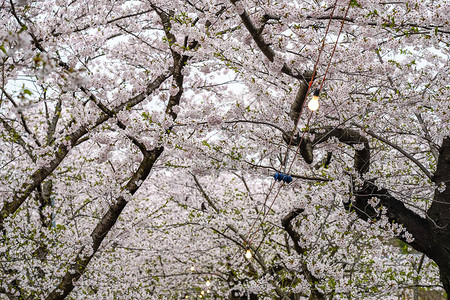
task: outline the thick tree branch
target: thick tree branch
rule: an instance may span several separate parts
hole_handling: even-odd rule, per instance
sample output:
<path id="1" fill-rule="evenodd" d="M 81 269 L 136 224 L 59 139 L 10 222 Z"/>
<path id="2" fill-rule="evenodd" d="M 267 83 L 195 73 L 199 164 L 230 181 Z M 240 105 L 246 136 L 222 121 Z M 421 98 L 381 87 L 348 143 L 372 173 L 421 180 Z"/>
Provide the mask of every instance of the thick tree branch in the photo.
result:
<path id="1" fill-rule="evenodd" d="M 0 212 L 0 230 L 3 226 L 4 220 L 16 211 L 29 196 L 33 190 L 47 178 L 59 165 L 67 155 L 69 153 L 70 149 L 77 145 L 80 139 L 90 131 L 106 121 L 111 117 L 103 112 L 91 126 L 81 126 L 76 130 L 65 137 L 64 141 L 59 144 L 56 148 L 53 159 L 45 166 L 40 168 L 33 173 L 28 181 L 22 184 L 22 186 L 14 193 L 12 201 L 4 204 Z M 119 105 L 111 110 L 114 115 L 126 107 L 132 107 L 139 103 L 143 100 L 161 85 L 170 75 L 168 74 L 163 74 L 158 76 L 155 80 L 148 84 L 146 91 L 141 93 L 124 103 Z"/>
<path id="2" fill-rule="evenodd" d="M 281 220 L 282 225 L 291 238 L 294 244 L 294 248 L 296 252 L 300 255 L 304 255 L 306 251 L 306 249 L 300 246 L 299 243 L 300 239 L 300 235 L 295 231 L 291 223 L 291 221 L 301 214 L 302 212 L 303 214 L 304 209 L 297 209 L 292 211 Z"/>
<path id="3" fill-rule="evenodd" d="M 255 42 L 264 55 L 272 62 L 274 61 L 275 53 L 268 43 L 265 42 L 260 29 L 259 29 L 254 25 L 246 11 L 245 10 L 239 15 L 244 25 L 245 26 Z M 235 5 L 240 1 L 238 0 L 230 0 L 230 2 L 234 5 Z"/>
<path id="4" fill-rule="evenodd" d="M 143 101 L 167 79 L 172 75 L 168 73 L 164 73 L 157 77 L 147 85 L 146 90 L 142 92 L 110 110 L 110 113 L 102 113 L 91 126 L 82 125 L 72 133 L 67 135 L 64 140 L 56 148 L 53 159 L 45 166 L 40 168 L 30 175 L 30 179 L 26 182 L 14 193 L 12 201 L 5 203 L 0 212 L 0 230 L 2 229 L 4 220 L 16 211 L 29 196 L 33 190 L 37 188 L 56 168 L 63 160 L 71 149 L 79 144 L 80 139 L 90 131 L 106 121 L 113 115 L 124 109 L 133 107 Z M 32 39 L 34 46 L 42 52 L 47 52 L 36 37 L 31 31 L 27 30 Z M 14 5 L 11 0 L 12 12 L 18 23 L 26 29 L 25 25 L 19 18 L 14 9 Z M 59 60 L 58 64 L 65 69 L 69 69 L 67 65 Z"/>
<path id="5" fill-rule="evenodd" d="M 450 262 L 448 258 L 450 257 L 450 216 L 449 212 L 450 204 L 450 137 L 448 136 L 443 139 L 443 141 L 439 151 L 439 156 L 435 173 L 433 179 L 437 187 L 435 191 L 433 202 L 428 211 L 428 223 L 432 230 L 435 242 L 439 243 L 440 248 L 436 248 L 435 252 L 439 251 L 435 257 L 428 256 L 428 253 L 424 252 L 427 256 L 431 257 L 438 265 L 440 270 L 440 278 L 448 295 L 450 296 Z"/>
<path id="6" fill-rule="evenodd" d="M 309 138 L 305 136 L 302 140 L 298 134 L 294 137 L 291 137 L 291 133 L 289 134 L 283 134 L 283 139 L 288 146 L 290 142 L 292 146 L 298 146 L 301 140 L 300 149 L 300 154 L 305 161 L 306 163 L 310 164 L 312 163 L 314 158 L 313 153 L 313 144 Z"/>
<path id="7" fill-rule="evenodd" d="M 439 157 L 436 170 L 433 179 L 437 187 L 433 201 L 428 213 L 431 219 L 435 222 L 440 235 L 446 232 L 446 237 L 450 238 L 450 216 L 447 212 L 450 207 L 450 137 L 446 137 L 443 141 L 439 153 Z"/>
<path id="8" fill-rule="evenodd" d="M 346 203 L 346 207 L 354 209 L 360 218 L 366 221 L 371 221 L 378 220 L 380 217 L 379 209 L 382 207 L 386 209 L 386 215 L 389 219 L 390 222 L 394 222 L 403 226 L 414 238 L 413 242 L 408 242 L 403 238 L 399 238 L 406 242 L 419 252 L 426 253 L 429 257 L 430 248 L 435 246 L 433 241 L 432 234 L 426 220 L 406 207 L 404 203 L 394 197 L 385 189 L 380 189 L 373 183 L 366 180 L 363 186 L 354 192 L 355 201 L 350 203 Z M 375 207 L 369 204 L 372 198 L 380 199 L 378 205 Z"/>
<path id="9" fill-rule="evenodd" d="M 174 63 L 172 71 L 174 82 L 173 88 L 177 90 L 175 94 L 171 94 L 168 104 L 166 108 L 166 114 L 170 115 L 174 121 L 177 115 L 173 110 L 174 107 L 179 104 L 182 95 L 184 90 L 183 87 L 183 83 L 184 77 L 182 73 L 182 70 L 186 64 L 190 57 L 186 55 L 180 55 L 172 46 L 177 43 L 176 37 L 171 31 L 172 26 L 170 20 L 170 16 L 162 10 L 157 7 L 151 3 L 152 8 L 153 8 L 160 18 L 163 25 L 164 32 L 169 43 L 169 48 L 170 48 Z M 197 48 L 198 42 L 194 40 L 187 46 L 188 37 L 185 37 L 185 47 L 192 49 Z"/>
<path id="10" fill-rule="evenodd" d="M 244 25 L 261 51 L 267 58 L 270 62 L 274 62 L 275 54 L 274 50 L 270 46 L 270 44 L 266 43 L 262 35 L 262 28 L 257 28 L 252 22 L 248 14 L 245 10 L 239 15 Z M 282 67 L 281 72 L 289 76 L 296 78 L 301 81 L 304 81 L 304 76 L 299 73 L 300 72 L 295 71 L 295 72 L 291 69 L 284 63 Z M 239 0 L 229 0 L 235 6 Z"/>
<path id="11" fill-rule="evenodd" d="M 331 127 L 323 127 L 324 133 L 316 133 L 313 143 L 314 146 L 320 143 L 327 141 L 331 137 L 335 137 L 341 142 L 346 144 L 350 146 L 362 145 L 362 149 L 355 149 L 354 163 L 354 167 L 357 172 L 361 174 L 365 173 L 369 170 L 370 164 L 370 149 L 369 144 L 367 139 L 358 132 L 354 130 L 350 129 L 339 128 Z"/>
<path id="12" fill-rule="evenodd" d="M 439 265 L 441 280 L 448 294 L 450 291 L 450 262 L 448 258 L 450 257 L 450 214 L 448 213 L 450 206 L 450 137 L 445 137 L 440 148 L 436 171 L 433 178 L 437 188 L 436 188 L 433 202 L 428 211 L 428 223 L 432 230 L 433 234 L 434 240 L 438 242 L 440 247 L 436 249 L 442 250 L 432 259 Z"/>
<path id="13" fill-rule="evenodd" d="M 295 98 L 293 103 L 291 104 L 291 108 L 289 114 L 289 115 L 291 119 L 294 123 L 294 127 L 296 126 L 299 120 L 299 118 L 303 110 L 304 105 L 307 95 L 308 89 L 309 91 L 309 86 L 307 82 L 310 81 L 312 74 L 308 73 L 304 80 L 299 81 L 299 87 Z"/>
<path id="14" fill-rule="evenodd" d="M 58 286 L 47 296 L 46 300 L 62 300 L 73 290 L 75 281 L 79 279 L 85 271 L 90 261 L 96 253 L 107 234 L 115 224 L 119 216 L 127 204 L 127 201 L 124 196 L 119 196 L 115 202 L 109 208 L 105 215 L 104 215 L 91 234 L 92 240 L 92 249 L 85 248 L 80 251 L 70 269 L 64 276 Z M 150 151 L 146 151 L 137 171 L 133 175 L 126 185 L 124 191 L 132 195 L 136 192 L 142 183 L 148 176 L 154 164 L 163 151 L 163 147 L 159 147 Z"/>
<path id="15" fill-rule="evenodd" d="M 299 243 L 300 239 L 300 235 L 296 232 L 291 223 L 291 222 L 305 210 L 299 208 L 292 211 L 284 217 L 281 221 L 283 227 L 290 237 L 294 245 L 294 250 L 301 256 L 305 255 L 307 250 L 305 248 L 301 247 Z M 326 299 L 325 295 L 317 290 L 316 285 L 319 281 L 316 277 L 314 277 L 308 269 L 306 264 L 302 262 L 301 267 L 304 275 L 308 281 L 311 286 L 311 292 L 313 299 L 321 299 L 325 300 Z"/>
<path id="16" fill-rule="evenodd" d="M 77 256 L 76 263 L 72 266 L 72 270 L 66 273 L 57 288 L 52 291 L 46 300 L 62 300 L 74 289 L 73 281 L 79 279 L 85 271 L 90 261 L 97 251 L 107 234 L 113 227 L 127 203 L 127 201 L 124 196 L 119 196 L 116 201 L 108 210 L 91 234 L 92 240 L 92 253 L 83 257 L 83 249 Z M 129 136 L 132 141 L 143 153 L 144 157 L 138 169 L 133 175 L 126 185 L 124 190 L 131 195 L 135 193 L 148 176 L 154 164 L 162 153 L 164 149 L 163 147 L 158 147 L 152 150 L 148 151 L 143 144 L 139 142 L 136 138 Z M 173 50 L 172 53 L 174 62 L 172 73 L 179 92 L 171 96 L 166 108 L 166 112 L 175 122 L 177 115 L 172 108 L 176 105 L 178 105 L 183 91 L 183 78 L 182 71 L 188 59 L 186 56 L 181 56 Z M 81 87 L 82 91 L 89 95 L 89 98 L 96 103 L 106 116 L 113 117 L 118 111 L 114 110 L 110 110 L 104 105 L 91 93 L 87 90 Z M 125 129 L 126 127 L 122 122 L 118 121 L 119 128 Z M 170 134 L 170 130 L 166 133 Z"/>
<path id="17" fill-rule="evenodd" d="M 428 212 L 429 220 L 423 218 L 406 207 L 404 203 L 394 197 L 385 189 L 378 188 L 373 182 L 366 180 L 361 188 L 355 188 L 355 200 L 344 204 L 346 208 L 354 210 L 360 218 L 366 221 L 374 221 L 380 218 L 379 208 L 383 207 L 390 222 L 394 222 L 403 226 L 408 233 L 412 234 L 413 240 L 411 241 L 401 238 L 415 249 L 425 254 L 436 262 L 440 266 L 442 282 L 448 291 L 450 287 L 450 270 L 450 265 L 446 258 L 450 253 L 450 217 L 447 213 L 450 203 L 450 187 L 436 192 L 434 201 Z M 326 127 L 313 131 L 315 135 L 313 146 L 326 141 L 331 137 L 335 137 L 341 142 L 351 146 L 362 144 L 362 148 L 355 149 L 354 164 L 356 169 L 361 176 L 369 170 L 370 158 L 370 151 L 368 140 L 355 130 L 341 128 Z M 442 145 L 440 152 L 436 174 L 432 178 L 437 185 L 443 187 L 450 184 L 450 138 L 445 138 Z M 370 203 L 373 198 L 379 199 L 379 203 L 374 207 Z M 392 147 L 404 154 L 401 150 L 392 143 L 382 140 Z M 286 217 L 284 223 L 296 215 L 294 213 Z M 294 240 L 299 238 L 292 232 L 290 237 Z M 284 226 L 287 232 L 292 231 L 289 227 Z M 294 141 L 298 146 L 299 136 Z M 373 137 L 379 138 L 377 134 Z M 404 155 L 410 159 L 409 155 Z"/>
<path id="18" fill-rule="evenodd" d="M 49 119 L 48 123 L 49 127 L 47 133 L 47 139 L 46 144 L 49 145 L 53 142 L 54 138 L 53 139 L 54 132 L 55 134 L 57 124 L 61 116 L 62 105 L 62 101 L 60 97 L 55 107 L 55 111 L 53 117 L 51 121 Z"/>
<path id="19" fill-rule="evenodd" d="M 432 176 L 428 169 L 410 154 L 405 151 L 404 149 L 399 146 L 380 136 L 371 131 L 366 129 L 365 132 L 375 138 L 381 141 L 390 146 L 398 151 L 410 160 L 419 167 L 426 176 L 431 180 L 432 180 Z"/>
<path id="20" fill-rule="evenodd" d="M 313 130 L 311 132 L 315 133 L 315 137 L 313 141 L 311 141 L 307 138 L 303 140 L 300 146 L 300 153 L 307 163 L 313 163 L 313 148 L 318 144 L 325 142 L 332 137 L 336 138 L 341 142 L 351 146 L 360 145 L 364 146 L 360 149 L 355 149 L 354 164 L 355 169 L 358 173 L 363 174 L 369 170 L 370 162 L 370 153 L 368 140 L 357 131 L 350 129 L 326 126 L 322 128 Z M 298 146 L 301 140 L 298 134 L 292 141 L 292 145 Z M 288 143 L 288 137 L 283 137 L 286 143 Z"/>

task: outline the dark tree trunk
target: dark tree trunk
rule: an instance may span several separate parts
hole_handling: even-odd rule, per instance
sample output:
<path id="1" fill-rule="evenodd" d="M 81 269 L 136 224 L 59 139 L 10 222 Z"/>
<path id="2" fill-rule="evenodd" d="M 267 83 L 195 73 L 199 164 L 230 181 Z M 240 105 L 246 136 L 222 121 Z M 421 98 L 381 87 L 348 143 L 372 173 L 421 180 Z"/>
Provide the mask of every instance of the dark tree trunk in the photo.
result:
<path id="1" fill-rule="evenodd" d="M 368 203 L 369 199 L 374 196 L 380 199 L 380 204 L 387 208 L 387 213 L 390 221 L 398 223 L 403 225 L 409 233 L 413 235 L 414 240 L 411 242 L 401 239 L 415 249 L 423 253 L 431 259 L 438 265 L 440 272 L 440 278 L 447 295 L 450 295 L 450 138 L 446 137 L 443 142 L 440 151 L 436 170 L 433 179 L 437 187 L 432 204 L 427 212 L 427 219 L 421 217 L 406 207 L 403 202 L 398 200 L 389 194 L 387 190 L 378 188 L 372 183 L 366 181 L 364 187 L 355 193 L 356 201 L 351 204 L 358 208 L 356 211 L 360 217 L 365 220 L 371 217 L 375 218 L 374 211 Z"/>
<path id="2" fill-rule="evenodd" d="M 428 223 L 433 235 L 433 238 L 439 246 L 439 251 L 432 251 L 435 256 L 431 258 L 438 264 L 440 271 L 440 277 L 449 298 L 450 298 L 450 137 L 444 138 L 444 140 L 440 149 L 436 171 L 434 175 L 433 180 L 438 188 L 436 190 L 433 202 L 428 211 Z"/>
<path id="3" fill-rule="evenodd" d="M 362 187 L 353 186 L 355 200 L 344 204 L 347 209 L 355 211 L 360 218 L 367 221 L 378 219 L 377 211 L 368 202 L 373 197 L 377 197 L 380 201 L 378 205 L 387 209 L 387 215 L 390 221 L 400 224 L 413 236 L 414 240 L 409 242 L 403 238 L 399 238 L 434 261 L 439 266 L 441 282 L 450 300 L 450 137 L 445 137 L 440 148 L 436 171 L 431 180 L 437 185 L 432 204 L 428 210 L 425 219 L 411 210 L 401 201 L 392 196 L 386 189 L 379 188 L 372 182 L 367 179 Z M 326 133 L 317 133 L 312 145 L 316 145 L 327 140 L 331 137 L 336 137 L 339 141 L 348 145 L 363 144 L 365 148 L 355 151 L 354 162 L 354 169 L 361 175 L 365 174 L 370 168 L 370 151 L 368 140 L 355 130 L 338 128 L 324 127 Z M 312 149 L 305 154 L 301 152 L 307 162 L 312 161 L 313 156 Z M 299 139 L 293 139 L 293 144 L 299 145 Z M 295 235 L 291 235 L 291 239 L 295 239 Z"/>
<path id="4" fill-rule="evenodd" d="M 401 238 L 401 239 L 415 249 L 423 253 L 431 259 L 438 265 L 440 272 L 440 278 L 447 295 L 450 295 L 450 138 L 446 137 L 443 142 L 440 151 L 436 171 L 433 179 L 437 187 L 432 204 L 427 212 L 427 219 L 423 218 L 412 211 L 404 205 L 404 203 L 390 195 L 388 191 L 384 189 L 380 189 L 372 183 L 366 181 L 363 188 L 356 192 L 356 200 L 353 204 L 357 209 L 356 211 L 360 217 L 365 220 L 369 218 L 376 218 L 374 209 L 368 204 L 368 200 L 374 196 L 380 199 L 380 204 L 387 208 L 387 214 L 390 221 L 402 224 L 407 231 L 413 235 L 414 240 L 409 242 Z"/>

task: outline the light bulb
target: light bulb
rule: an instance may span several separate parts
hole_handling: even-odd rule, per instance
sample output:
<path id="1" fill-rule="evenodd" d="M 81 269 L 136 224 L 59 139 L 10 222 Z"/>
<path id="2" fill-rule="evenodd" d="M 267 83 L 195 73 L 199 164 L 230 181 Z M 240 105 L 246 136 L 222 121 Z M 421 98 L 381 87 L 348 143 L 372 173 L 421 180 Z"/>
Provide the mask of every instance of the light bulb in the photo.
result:
<path id="1" fill-rule="evenodd" d="M 206 281 L 206 286 L 209 286 L 207 287 L 211 286 L 211 281 L 209 280 Z"/>
<path id="2" fill-rule="evenodd" d="M 192 271 L 196 270 L 195 269 L 193 265 L 190 269 Z"/>
<path id="3" fill-rule="evenodd" d="M 209 288 L 206 292 L 206 293 L 210 293 L 210 292 Z"/>
<path id="4" fill-rule="evenodd" d="M 319 107 L 319 97 L 320 91 L 317 89 L 316 89 L 313 94 L 313 96 L 311 100 L 310 100 L 308 104 L 308 108 L 312 111 L 316 111 Z"/>
<path id="5" fill-rule="evenodd" d="M 185 295 L 185 299 L 188 299 L 190 297 L 187 295 Z"/>
<path id="6" fill-rule="evenodd" d="M 245 254 L 245 257 L 248 259 L 252 258 L 252 254 L 250 250 L 251 249 L 248 249 Z"/>
<path id="7" fill-rule="evenodd" d="M 204 295 L 205 293 L 205 291 L 203 289 L 201 292 L 201 295 Z"/>

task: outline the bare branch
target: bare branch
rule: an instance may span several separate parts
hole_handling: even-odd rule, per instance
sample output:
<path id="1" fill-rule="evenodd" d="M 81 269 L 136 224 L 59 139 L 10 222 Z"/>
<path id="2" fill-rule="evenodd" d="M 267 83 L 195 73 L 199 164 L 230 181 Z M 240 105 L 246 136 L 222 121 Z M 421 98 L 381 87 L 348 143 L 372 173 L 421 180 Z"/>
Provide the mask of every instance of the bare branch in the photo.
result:
<path id="1" fill-rule="evenodd" d="M 431 152 L 437 162 L 439 155 L 439 150 L 435 143 L 433 142 L 428 129 L 420 113 L 415 113 L 416 116 L 423 130 L 425 135 L 425 139 L 428 141 L 430 148 Z"/>
<path id="2" fill-rule="evenodd" d="M 26 133 L 28 133 L 33 139 L 36 144 L 36 145 L 41 146 L 41 144 L 34 134 L 29 128 L 27 124 L 26 119 L 23 113 L 20 109 L 18 109 L 18 113 L 20 116 L 21 123 Z M 0 88 L 2 92 L 15 108 L 19 108 L 18 107 L 17 103 L 14 100 L 12 96 L 8 93 L 7 94 L 6 90 L 2 87 Z"/>
<path id="3" fill-rule="evenodd" d="M 375 138 L 381 141 L 395 149 L 401 153 L 410 160 L 415 163 L 430 180 L 432 180 L 432 176 L 428 169 L 410 154 L 408 153 L 403 149 L 397 145 L 378 135 L 371 131 L 366 129 L 365 132 Z"/>
<path id="4" fill-rule="evenodd" d="M 35 163 L 36 159 L 31 150 L 20 134 L 10 125 L 2 118 L 0 118 L 0 121 L 3 126 L 10 134 L 13 139 L 13 141 L 20 145 L 31 159 Z"/>

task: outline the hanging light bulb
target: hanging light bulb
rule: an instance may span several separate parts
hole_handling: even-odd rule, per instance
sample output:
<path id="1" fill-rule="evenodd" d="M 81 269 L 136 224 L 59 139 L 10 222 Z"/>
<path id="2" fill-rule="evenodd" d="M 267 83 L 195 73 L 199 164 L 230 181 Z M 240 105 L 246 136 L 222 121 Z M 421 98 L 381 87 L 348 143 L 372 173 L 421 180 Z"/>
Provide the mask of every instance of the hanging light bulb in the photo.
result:
<path id="1" fill-rule="evenodd" d="M 252 254 L 250 250 L 251 249 L 248 249 L 245 254 L 245 257 L 248 259 L 252 258 Z"/>
<path id="2" fill-rule="evenodd" d="M 190 269 L 192 272 L 196 269 L 194 267 L 193 265 Z"/>
<path id="3" fill-rule="evenodd" d="M 316 111 L 319 107 L 319 97 L 320 91 L 317 89 L 315 89 L 313 95 L 312 99 L 310 100 L 308 104 L 308 108 L 312 111 Z"/>
<path id="4" fill-rule="evenodd" d="M 186 293 L 185 298 L 186 299 L 190 298 L 189 297 Z"/>
<path id="5" fill-rule="evenodd" d="M 207 287 L 211 286 L 211 281 L 209 280 L 206 281 L 206 285 Z"/>

